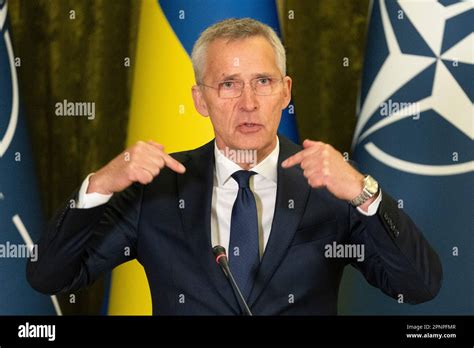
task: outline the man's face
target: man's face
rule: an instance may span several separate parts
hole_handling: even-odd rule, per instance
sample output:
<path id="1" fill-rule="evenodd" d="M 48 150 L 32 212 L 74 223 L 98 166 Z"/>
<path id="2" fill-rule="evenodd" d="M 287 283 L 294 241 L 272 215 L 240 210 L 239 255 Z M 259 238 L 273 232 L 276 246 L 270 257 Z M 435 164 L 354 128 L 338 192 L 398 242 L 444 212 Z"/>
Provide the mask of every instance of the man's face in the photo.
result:
<path id="1" fill-rule="evenodd" d="M 288 106 L 291 94 L 291 78 L 282 76 L 276 62 L 274 49 L 268 41 L 262 37 L 260 36 L 227 42 L 222 39 L 215 40 L 208 46 L 205 69 L 203 75 L 203 84 L 217 88 L 222 81 L 245 81 L 243 92 L 239 97 L 225 99 L 218 97 L 218 89 L 200 86 L 193 86 L 193 97 L 197 111 L 204 116 L 210 116 L 214 130 L 218 148 L 244 149 L 257 150 L 259 159 L 266 156 L 274 147 L 276 143 L 276 133 L 280 120 L 282 110 Z M 275 79 L 273 83 L 273 91 L 271 95 L 257 95 L 250 85 L 250 81 L 262 77 L 271 77 Z M 261 81 L 257 83 L 265 83 L 266 80 Z"/>

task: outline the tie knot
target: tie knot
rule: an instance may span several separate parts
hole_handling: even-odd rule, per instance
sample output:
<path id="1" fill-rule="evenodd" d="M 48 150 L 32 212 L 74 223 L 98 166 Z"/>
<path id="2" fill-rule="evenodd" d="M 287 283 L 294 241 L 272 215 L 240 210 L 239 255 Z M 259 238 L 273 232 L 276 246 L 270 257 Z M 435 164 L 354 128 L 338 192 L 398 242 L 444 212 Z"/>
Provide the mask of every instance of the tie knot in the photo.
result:
<path id="1" fill-rule="evenodd" d="M 234 180 L 238 183 L 240 189 L 241 188 L 249 188 L 249 181 L 251 176 L 257 174 L 256 172 L 244 170 L 240 170 L 235 172 L 231 175 Z"/>

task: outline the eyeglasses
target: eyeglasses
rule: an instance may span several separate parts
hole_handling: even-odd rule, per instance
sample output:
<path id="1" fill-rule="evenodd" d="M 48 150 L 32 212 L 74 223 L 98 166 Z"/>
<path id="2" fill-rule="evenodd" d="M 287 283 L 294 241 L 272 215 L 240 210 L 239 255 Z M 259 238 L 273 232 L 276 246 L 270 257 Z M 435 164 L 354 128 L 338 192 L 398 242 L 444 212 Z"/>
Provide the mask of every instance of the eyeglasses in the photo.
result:
<path id="1" fill-rule="evenodd" d="M 246 83 L 245 81 L 239 80 L 226 80 L 218 83 L 218 87 L 215 87 L 203 84 L 198 85 L 218 90 L 218 97 L 225 99 L 236 98 L 241 96 Z M 250 80 L 250 85 L 252 89 L 256 95 L 265 96 L 271 95 L 277 91 L 279 86 L 279 83 L 283 81 L 283 78 L 267 77 L 261 77 Z"/>

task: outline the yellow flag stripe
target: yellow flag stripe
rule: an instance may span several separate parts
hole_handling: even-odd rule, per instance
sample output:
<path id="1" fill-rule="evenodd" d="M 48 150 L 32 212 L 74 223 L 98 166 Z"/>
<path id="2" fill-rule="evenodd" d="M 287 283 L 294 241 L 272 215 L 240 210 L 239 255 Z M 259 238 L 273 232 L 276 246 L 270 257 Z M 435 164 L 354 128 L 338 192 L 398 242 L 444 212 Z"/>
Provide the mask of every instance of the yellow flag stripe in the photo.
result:
<path id="1" fill-rule="evenodd" d="M 134 76 L 128 137 L 128 146 L 139 140 L 154 140 L 164 145 L 167 152 L 175 152 L 195 148 L 214 138 L 212 126 L 208 118 L 203 117 L 195 111 L 191 95 L 191 86 L 195 83 L 191 61 L 168 22 L 156 0 L 142 0 L 141 9 Z M 109 303 L 109 315 L 148 315 L 152 313 L 151 298 L 148 283 L 143 267 L 136 261 L 131 261 L 116 268 L 112 275 Z"/>

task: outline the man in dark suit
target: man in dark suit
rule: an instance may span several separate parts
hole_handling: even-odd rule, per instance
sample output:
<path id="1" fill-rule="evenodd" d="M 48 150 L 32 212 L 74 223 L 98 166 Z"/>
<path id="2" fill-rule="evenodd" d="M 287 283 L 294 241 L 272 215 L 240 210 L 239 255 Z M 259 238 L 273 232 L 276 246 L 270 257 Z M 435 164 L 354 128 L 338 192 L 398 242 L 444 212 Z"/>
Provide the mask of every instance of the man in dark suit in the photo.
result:
<path id="1" fill-rule="evenodd" d="M 135 258 L 144 266 L 151 290 L 154 314 L 236 315 L 243 313 L 231 285 L 213 258 L 212 246 L 221 245 L 227 249 L 231 270 L 252 312 L 259 315 L 300 314 L 337 314 L 338 289 L 344 268 L 348 263 L 360 270 L 368 281 L 388 295 L 408 303 L 420 303 L 435 298 L 441 285 L 442 271 L 438 257 L 415 225 L 386 192 L 382 192 L 374 178 L 360 173 L 336 150 L 328 144 L 306 140 L 301 147 L 276 134 L 282 111 L 290 102 L 291 80 L 285 73 L 285 51 L 273 30 L 259 22 L 248 19 L 231 19 L 216 24 L 205 31 L 195 45 L 192 56 L 197 84 L 192 90 L 195 107 L 201 115 L 210 117 L 215 133 L 214 140 L 197 149 L 168 155 L 161 144 L 153 142 L 138 142 L 95 173 L 89 175 L 73 198 L 78 204 L 73 208 L 69 204 L 55 216 L 39 241 L 38 261 L 28 263 L 27 277 L 31 285 L 39 291 L 51 294 L 72 291 L 92 283 L 102 273 Z"/>

